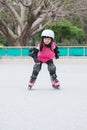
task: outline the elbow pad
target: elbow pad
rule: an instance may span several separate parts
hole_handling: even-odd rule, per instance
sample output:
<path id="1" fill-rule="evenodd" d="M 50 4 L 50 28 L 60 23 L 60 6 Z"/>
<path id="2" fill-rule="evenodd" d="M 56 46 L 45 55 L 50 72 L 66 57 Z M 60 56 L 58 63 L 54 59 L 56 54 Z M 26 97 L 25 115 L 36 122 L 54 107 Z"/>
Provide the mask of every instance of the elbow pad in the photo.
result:
<path id="1" fill-rule="evenodd" d="M 59 53 L 59 48 L 56 46 L 54 50 L 56 60 L 57 59 L 59 59 L 59 55 L 60 51 Z"/>
<path id="2" fill-rule="evenodd" d="M 30 51 L 30 55 L 33 59 L 35 63 L 38 63 L 39 61 L 37 57 L 37 55 L 39 50 L 36 48 L 31 48 Z"/>
<path id="3" fill-rule="evenodd" d="M 33 58 L 37 56 L 38 51 L 39 50 L 35 48 L 31 48 L 30 51 L 30 56 Z"/>

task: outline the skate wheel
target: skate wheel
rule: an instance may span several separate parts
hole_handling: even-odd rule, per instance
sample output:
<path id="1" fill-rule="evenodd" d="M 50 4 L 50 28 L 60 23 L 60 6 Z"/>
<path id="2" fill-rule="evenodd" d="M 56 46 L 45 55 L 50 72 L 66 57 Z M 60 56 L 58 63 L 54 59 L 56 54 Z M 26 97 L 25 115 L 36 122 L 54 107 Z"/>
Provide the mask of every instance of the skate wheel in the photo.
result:
<path id="1" fill-rule="evenodd" d="M 31 90 L 32 88 L 32 86 L 28 86 L 28 90 Z"/>
<path id="2" fill-rule="evenodd" d="M 60 85 L 56 86 L 52 85 L 53 88 L 58 89 L 59 89 Z"/>

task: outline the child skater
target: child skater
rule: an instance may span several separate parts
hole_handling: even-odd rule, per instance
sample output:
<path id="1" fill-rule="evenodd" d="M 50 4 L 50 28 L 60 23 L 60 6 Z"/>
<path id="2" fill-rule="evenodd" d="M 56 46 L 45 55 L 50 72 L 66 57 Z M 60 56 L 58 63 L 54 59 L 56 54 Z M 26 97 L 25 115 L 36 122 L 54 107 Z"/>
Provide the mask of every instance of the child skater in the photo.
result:
<path id="1" fill-rule="evenodd" d="M 54 58 L 58 59 L 59 58 L 58 53 L 59 53 L 58 48 L 56 45 L 56 43 L 54 41 L 54 32 L 52 30 L 46 29 L 42 32 L 41 36 L 42 40 L 41 41 L 38 45 L 38 48 L 31 48 L 30 51 L 30 56 L 34 59 L 35 65 L 34 63 L 33 69 L 32 76 L 31 74 L 30 80 L 28 84 L 28 88 L 30 89 L 32 88 L 34 84 L 41 69 L 42 65 L 42 63 L 46 63 L 48 67 L 48 70 L 50 75 L 53 88 L 54 88 L 58 89 L 60 85 L 60 83 L 57 78 L 56 70 L 56 66 L 54 64 L 53 60 Z"/>

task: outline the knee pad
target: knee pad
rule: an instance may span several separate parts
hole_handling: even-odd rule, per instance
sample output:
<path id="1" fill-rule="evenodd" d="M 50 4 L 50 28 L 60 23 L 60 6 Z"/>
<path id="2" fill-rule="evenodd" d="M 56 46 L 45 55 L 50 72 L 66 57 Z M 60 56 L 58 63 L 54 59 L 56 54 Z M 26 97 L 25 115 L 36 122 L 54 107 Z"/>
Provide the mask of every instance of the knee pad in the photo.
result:
<path id="1" fill-rule="evenodd" d="M 41 69 L 41 64 L 35 64 L 33 68 L 33 74 L 37 75 Z"/>
<path id="2" fill-rule="evenodd" d="M 55 74 L 56 70 L 56 68 L 54 64 L 50 64 L 48 67 L 48 71 L 49 71 L 51 75 Z"/>

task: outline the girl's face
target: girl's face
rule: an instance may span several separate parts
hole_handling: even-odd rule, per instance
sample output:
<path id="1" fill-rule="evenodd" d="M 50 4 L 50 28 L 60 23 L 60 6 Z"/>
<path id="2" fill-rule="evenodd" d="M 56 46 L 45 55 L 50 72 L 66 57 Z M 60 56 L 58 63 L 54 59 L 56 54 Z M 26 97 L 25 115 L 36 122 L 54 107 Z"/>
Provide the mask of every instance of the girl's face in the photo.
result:
<path id="1" fill-rule="evenodd" d="M 43 40 L 43 42 L 47 45 L 51 43 L 51 38 L 49 37 L 44 37 Z"/>

